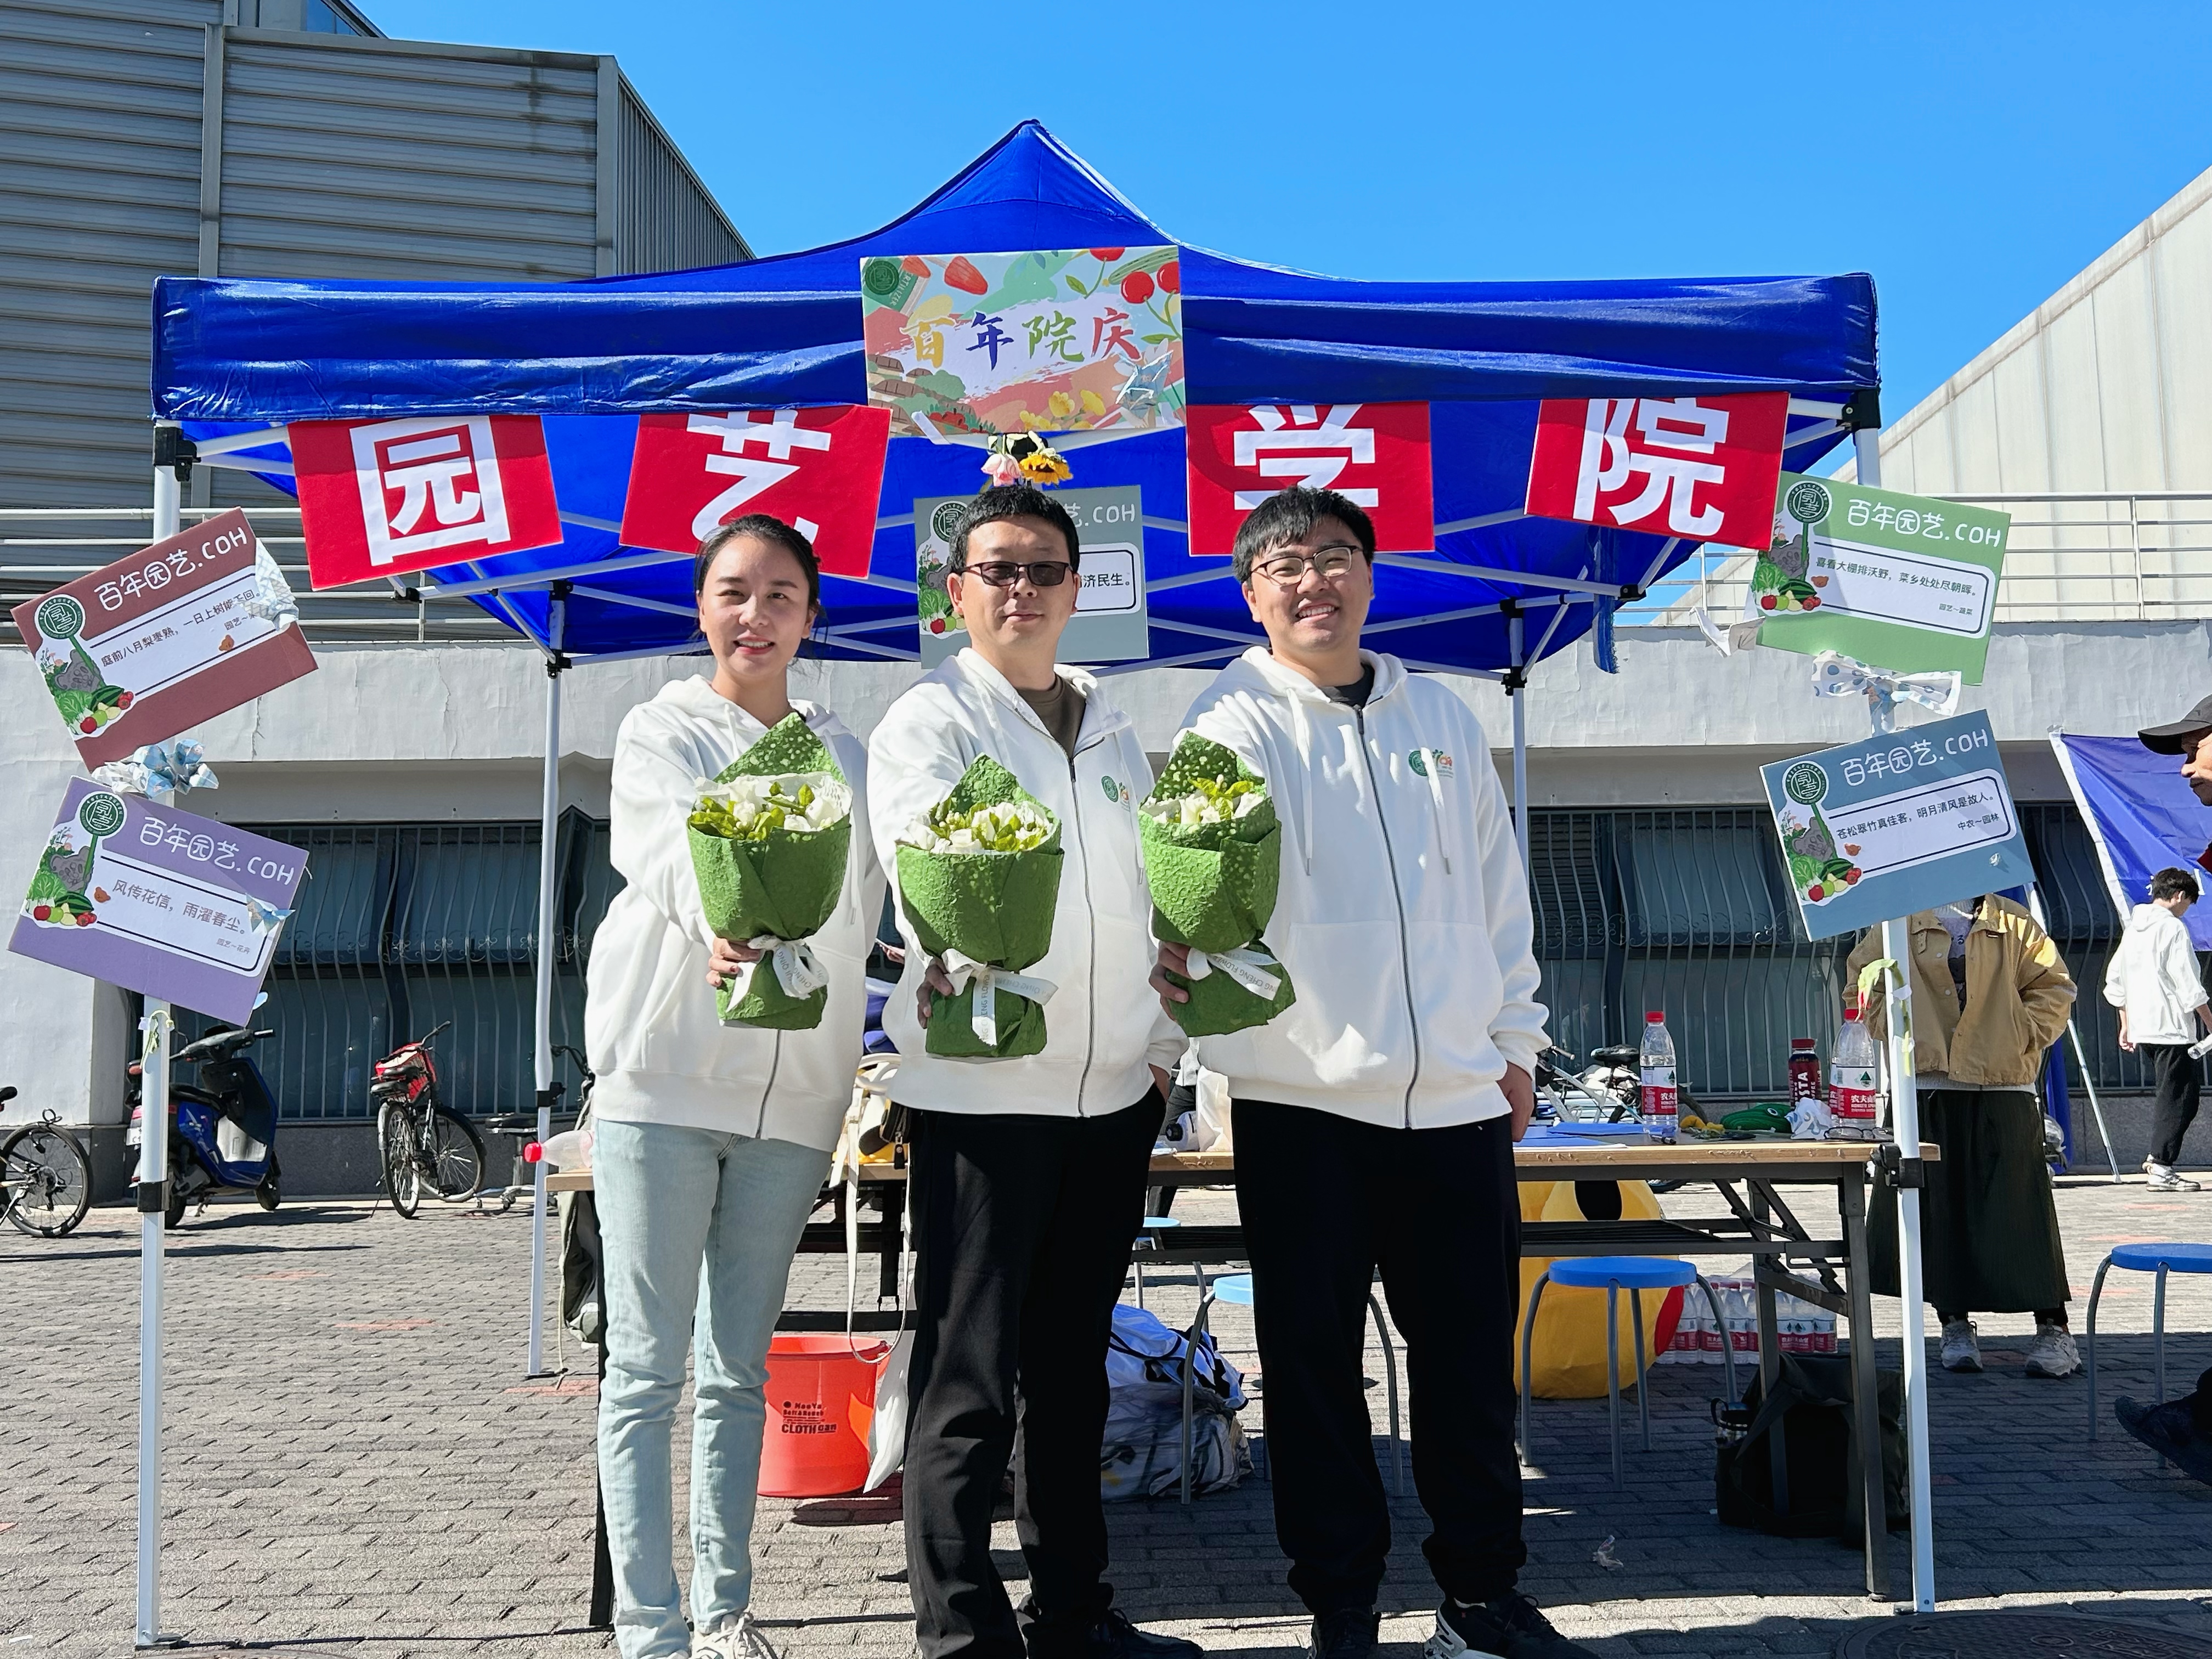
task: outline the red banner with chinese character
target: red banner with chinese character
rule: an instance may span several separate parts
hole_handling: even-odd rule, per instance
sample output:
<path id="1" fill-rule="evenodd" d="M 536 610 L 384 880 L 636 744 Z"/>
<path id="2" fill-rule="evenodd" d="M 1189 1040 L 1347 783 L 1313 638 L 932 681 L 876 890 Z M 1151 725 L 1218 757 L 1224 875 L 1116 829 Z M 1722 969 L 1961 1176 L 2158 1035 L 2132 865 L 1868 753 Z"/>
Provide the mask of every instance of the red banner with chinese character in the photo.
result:
<path id="1" fill-rule="evenodd" d="M 296 609 L 281 573 L 258 541 L 243 510 L 234 508 L 14 608 L 13 620 L 86 767 L 94 768 L 166 740 L 315 670 L 316 661 L 296 625 Z"/>
<path id="2" fill-rule="evenodd" d="M 1249 513 L 1267 497 L 1292 486 L 1333 489 L 1365 510 L 1373 520 L 1380 551 L 1420 552 L 1434 548 L 1434 529 L 1429 410 L 1425 403 L 1320 405 L 1191 406 L 1187 410 L 1189 550 L 1193 556 L 1231 555 L 1237 530 Z"/>
<path id="3" fill-rule="evenodd" d="M 1665 536 L 1764 549 L 1770 540 L 1790 400 L 1785 392 L 1695 397 L 1547 399 L 1540 405 L 1526 502 L 1527 514 Z"/>
<path id="4" fill-rule="evenodd" d="M 890 410 L 863 404 L 795 409 L 646 415 L 640 418 L 622 527 L 624 545 L 678 552 L 692 552 L 714 527 L 750 513 L 767 513 L 799 529 L 813 544 L 822 571 L 833 575 L 866 576 L 869 568 L 890 427 Z"/>
<path id="5" fill-rule="evenodd" d="M 541 422 L 536 416 L 500 415 L 295 422 L 286 428 L 296 474 L 312 586 L 318 589 L 557 544 L 564 538 Z"/>

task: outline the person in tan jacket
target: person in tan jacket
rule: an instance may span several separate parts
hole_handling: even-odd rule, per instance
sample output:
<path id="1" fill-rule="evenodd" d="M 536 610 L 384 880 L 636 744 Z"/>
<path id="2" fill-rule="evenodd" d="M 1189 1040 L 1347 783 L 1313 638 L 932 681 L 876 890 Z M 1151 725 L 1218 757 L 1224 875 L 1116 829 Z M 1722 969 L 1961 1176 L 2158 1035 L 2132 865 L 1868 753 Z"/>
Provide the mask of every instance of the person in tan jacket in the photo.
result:
<path id="1" fill-rule="evenodd" d="M 1942 1324 L 1942 1364 L 1955 1372 L 1982 1370 L 1973 1312 L 2033 1312 L 2037 1330 L 2024 1367 L 2030 1376 L 2065 1377 L 2081 1366 L 2064 1305 L 2070 1296 L 2044 1144 L 2043 1116 L 2036 1085 L 2044 1054 L 2064 1033 L 2076 989 L 2055 943 L 2021 905 L 1993 895 L 1915 914 L 1910 920 L 1914 1058 L 1922 1137 L 1941 1147 L 1942 1158 L 1927 1165 L 1923 1200 L 1924 1286 Z M 1876 1292 L 1898 1295 L 1895 1193 L 1886 1188 L 1877 1193 L 1872 1219 Z M 1879 981 L 1867 997 L 1865 1019 L 1877 1041 L 1887 1038 L 1884 987 Z M 1863 937 L 1849 962 L 1850 981 L 1882 953 L 1878 928 Z"/>

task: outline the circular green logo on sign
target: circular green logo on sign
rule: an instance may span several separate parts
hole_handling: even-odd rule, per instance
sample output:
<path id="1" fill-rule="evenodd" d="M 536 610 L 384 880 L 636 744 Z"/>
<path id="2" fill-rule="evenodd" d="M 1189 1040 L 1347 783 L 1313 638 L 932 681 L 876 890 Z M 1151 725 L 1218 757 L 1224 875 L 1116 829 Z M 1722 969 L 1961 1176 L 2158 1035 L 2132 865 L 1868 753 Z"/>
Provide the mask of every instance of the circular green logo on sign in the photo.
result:
<path id="1" fill-rule="evenodd" d="M 106 837 L 121 830 L 125 819 L 125 808 L 119 797 L 111 793 L 96 793 L 88 796 L 81 804 L 76 815 L 77 823 L 88 834 L 96 837 Z"/>
<path id="2" fill-rule="evenodd" d="M 86 620 L 85 613 L 77 600 L 64 595 L 54 595 L 41 603 L 35 614 L 35 624 L 45 636 L 51 639 L 73 639 L 81 633 Z"/>
<path id="3" fill-rule="evenodd" d="M 950 547 L 969 502 L 957 499 L 944 501 L 933 511 L 931 517 L 931 529 L 933 535 Z"/>
<path id="4" fill-rule="evenodd" d="M 866 261 L 862 274 L 863 288 L 877 299 L 884 299 L 897 291 L 902 274 L 898 262 L 887 258 L 878 258 Z"/>
<path id="5" fill-rule="evenodd" d="M 1823 769 L 1814 762 L 1802 762 L 1790 767 L 1784 774 L 1783 783 L 1784 793 L 1790 799 L 1808 805 L 1818 805 L 1828 790 L 1828 778 Z"/>
<path id="6" fill-rule="evenodd" d="M 1810 526 L 1824 521 L 1832 510 L 1832 500 L 1830 492 L 1820 483 L 1808 479 L 1801 481 L 1790 488 L 1785 497 L 1785 507 L 1790 514 L 1802 525 Z"/>

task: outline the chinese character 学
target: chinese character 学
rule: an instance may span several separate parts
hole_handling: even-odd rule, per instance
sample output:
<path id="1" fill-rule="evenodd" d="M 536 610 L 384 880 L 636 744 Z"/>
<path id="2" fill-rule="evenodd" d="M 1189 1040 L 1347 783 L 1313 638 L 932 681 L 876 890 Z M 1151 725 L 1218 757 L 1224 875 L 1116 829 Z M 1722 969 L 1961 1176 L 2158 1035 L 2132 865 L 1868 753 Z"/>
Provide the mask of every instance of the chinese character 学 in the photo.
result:
<path id="1" fill-rule="evenodd" d="M 1576 519 L 1595 520 L 1599 495 L 1623 489 L 1633 475 L 1642 473 L 1646 480 L 1640 494 L 1626 502 L 1607 505 L 1605 509 L 1620 526 L 1640 525 L 1664 504 L 1667 533 L 1702 538 L 1717 534 L 1725 517 L 1718 507 L 1695 505 L 1696 486 L 1724 483 L 1727 471 L 1719 461 L 1692 459 L 1714 456 L 1726 439 L 1730 416 L 1727 410 L 1701 406 L 1694 398 L 1601 399 L 1589 398 L 1574 504 Z"/>
<path id="2" fill-rule="evenodd" d="M 1338 486 L 1337 481 L 1347 465 L 1372 465 L 1376 455 L 1374 428 L 1353 423 L 1362 405 L 1349 404 L 1322 407 L 1258 405 L 1249 411 L 1254 427 L 1233 433 L 1233 458 L 1236 467 L 1255 473 L 1265 487 L 1235 492 L 1236 509 L 1247 512 L 1289 483 L 1311 489 L 1335 489 L 1353 504 L 1372 510 L 1380 505 L 1379 490 L 1372 487 Z"/>
<path id="3" fill-rule="evenodd" d="M 493 544 L 508 538 L 508 521 L 489 416 L 418 417 L 368 423 L 351 429 L 350 440 L 363 507 L 370 563 L 380 565 L 429 550 L 471 544 Z"/>

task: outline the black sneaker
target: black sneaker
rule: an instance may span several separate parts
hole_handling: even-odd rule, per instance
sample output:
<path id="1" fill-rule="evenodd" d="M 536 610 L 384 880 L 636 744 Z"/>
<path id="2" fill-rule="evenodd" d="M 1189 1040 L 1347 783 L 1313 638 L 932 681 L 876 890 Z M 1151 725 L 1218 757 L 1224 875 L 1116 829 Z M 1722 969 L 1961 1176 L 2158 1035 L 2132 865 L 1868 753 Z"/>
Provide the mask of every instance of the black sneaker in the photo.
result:
<path id="1" fill-rule="evenodd" d="M 1424 1646 L 1425 1659 L 1596 1659 L 1589 1650 L 1559 1636 L 1528 1596 L 1516 1593 L 1481 1604 L 1464 1607 L 1447 1598 L 1438 1609 L 1435 1631 Z"/>
<path id="2" fill-rule="evenodd" d="M 1109 1609 L 1089 1633 L 1087 1650 L 1091 1659 L 1202 1659 L 1203 1649 L 1189 1639 L 1144 1631 L 1117 1609 Z"/>
<path id="3" fill-rule="evenodd" d="M 1380 1614 L 1373 1609 L 1351 1608 L 1338 1610 L 1316 1617 L 1310 1628 L 1308 1650 L 1313 1659 L 1371 1659 L 1377 1648 Z"/>
<path id="4" fill-rule="evenodd" d="M 2121 1426 L 2131 1436 L 2200 1481 L 2212 1484 L 2212 1437 L 2197 1427 L 2188 1404 L 2180 1400 L 2171 1400 L 2157 1405 L 2143 1405 L 2124 1395 L 2115 1401 L 2113 1412 Z"/>

